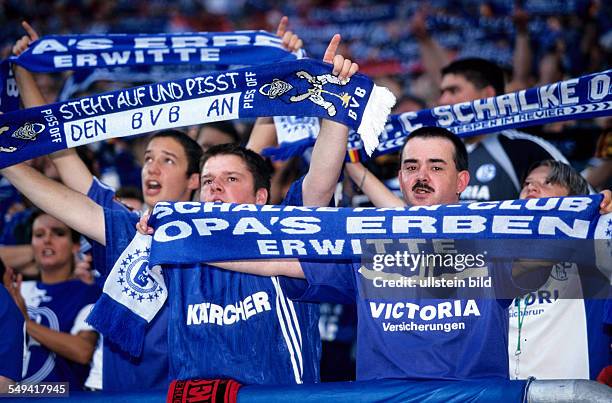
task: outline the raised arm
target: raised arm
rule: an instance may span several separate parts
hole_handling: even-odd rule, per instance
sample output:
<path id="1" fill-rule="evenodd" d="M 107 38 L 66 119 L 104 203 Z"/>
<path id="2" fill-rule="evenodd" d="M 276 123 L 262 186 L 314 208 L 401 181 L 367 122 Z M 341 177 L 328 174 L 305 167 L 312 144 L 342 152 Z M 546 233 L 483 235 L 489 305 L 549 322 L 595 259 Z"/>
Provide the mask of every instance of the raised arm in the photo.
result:
<path id="1" fill-rule="evenodd" d="M 361 163 L 347 163 L 345 169 L 351 179 L 363 192 L 370 200 L 375 207 L 383 208 L 384 207 L 405 207 L 404 201 L 398 197 L 390 190 L 373 174 Z"/>
<path id="2" fill-rule="evenodd" d="M 79 157 L 74 149 L 67 149 L 55 153 L 50 156 L 57 168 L 63 183 L 70 188 L 81 193 L 86 194 L 90 187 L 93 180 L 93 176 L 87 167 Z M 44 105 L 48 103 L 42 94 L 31 72 L 14 63 L 13 70 L 22 101 L 25 108 L 35 107 Z M 26 21 L 22 21 L 22 26 L 27 33 L 15 43 L 12 50 L 14 55 L 19 55 L 27 49 L 31 43 L 39 38 L 37 33 Z"/>
<path id="3" fill-rule="evenodd" d="M 513 18 L 516 31 L 515 43 L 513 55 L 513 76 L 512 80 L 508 85 L 508 92 L 516 91 L 530 87 L 530 81 L 532 61 L 532 53 L 528 29 L 529 16 L 525 10 L 517 9 L 514 13 Z"/>
<path id="4" fill-rule="evenodd" d="M 341 124 L 323 118 L 320 130 L 314 147 L 308 172 L 303 182 L 303 201 L 305 206 L 326 206 L 334 193 L 341 171 L 347 149 L 348 135 L 348 128 Z M 324 62 L 333 64 L 332 74 L 337 76 L 342 81 L 347 80 L 358 71 L 359 65 L 336 53 L 341 40 L 340 35 L 336 34 L 331 40 L 323 58 Z"/>
<path id="5" fill-rule="evenodd" d="M 427 29 L 426 24 L 427 13 L 423 10 L 418 10 L 413 16 L 410 23 L 412 32 L 416 39 L 419 45 L 421 60 L 426 73 L 431 79 L 436 87 L 439 87 L 441 80 L 441 69 L 451 62 L 445 51 L 437 41 L 433 39 Z"/>
<path id="6" fill-rule="evenodd" d="M 84 195 L 66 187 L 60 183 L 46 177 L 33 168 L 23 163 L 1 169 L 0 174 L 7 178 L 11 183 L 35 205 L 77 231 L 105 246 L 105 224 L 103 208 Z"/>

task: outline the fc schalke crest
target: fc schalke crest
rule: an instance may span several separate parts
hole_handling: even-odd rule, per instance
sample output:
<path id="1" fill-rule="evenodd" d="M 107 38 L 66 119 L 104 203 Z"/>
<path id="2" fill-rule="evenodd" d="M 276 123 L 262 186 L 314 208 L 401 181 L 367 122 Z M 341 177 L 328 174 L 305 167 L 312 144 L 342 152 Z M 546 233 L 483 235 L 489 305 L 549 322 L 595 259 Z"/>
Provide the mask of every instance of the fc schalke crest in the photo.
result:
<path id="1" fill-rule="evenodd" d="M 561 281 L 567 281 L 568 279 L 568 269 L 571 269 L 573 265 L 567 262 L 563 262 L 558 264 L 554 265 L 551 271 L 550 276 L 556 280 Z"/>
<path id="2" fill-rule="evenodd" d="M 122 260 L 119 271 L 119 279 L 116 281 L 123 287 L 121 291 L 139 302 L 148 301 L 152 301 L 160 297 L 164 292 L 164 290 L 153 277 L 148 266 L 148 260 L 149 248 L 142 250 L 136 249 L 133 254 L 129 254 Z"/>
<path id="3" fill-rule="evenodd" d="M 490 182 L 491 180 L 495 178 L 496 174 L 496 169 L 495 165 L 491 164 L 483 164 L 478 168 L 476 172 L 476 179 L 482 183 Z"/>
<path id="4" fill-rule="evenodd" d="M 325 109 L 330 117 L 335 116 L 337 112 L 336 106 L 330 101 L 326 99 L 323 95 L 335 97 L 341 100 L 341 105 L 345 108 L 348 106 L 351 96 L 347 93 L 338 94 L 332 91 L 325 90 L 324 86 L 329 83 L 344 86 L 350 81 L 350 78 L 340 82 L 339 78 L 331 74 L 325 74 L 314 76 L 302 70 L 295 73 L 297 77 L 306 81 L 310 86 L 306 91 L 289 97 L 289 101 L 295 103 L 308 100 Z M 266 83 L 259 88 L 259 93 L 273 99 L 280 97 L 295 88 L 295 86 L 282 80 L 276 78 L 270 83 Z"/>

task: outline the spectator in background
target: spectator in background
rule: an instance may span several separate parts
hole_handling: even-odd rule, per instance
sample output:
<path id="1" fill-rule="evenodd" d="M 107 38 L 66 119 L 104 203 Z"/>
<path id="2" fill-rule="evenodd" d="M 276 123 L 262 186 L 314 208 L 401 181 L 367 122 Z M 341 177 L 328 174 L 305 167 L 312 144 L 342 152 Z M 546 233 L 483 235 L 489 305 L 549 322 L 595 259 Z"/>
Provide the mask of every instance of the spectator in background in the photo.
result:
<path id="1" fill-rule="evenodd" d="M 231 143 L 235 144 L 239 144 L 242 142 L 239 134 L 232 121 L 220 121 L 222 122 L 207 123 L 199 126 L 195 138 L 196 142 L 201 146 L 204 152 L 214 145 Z"/>
<path id="2" fill-rule="evenodd" d="M 99 288 L 85 284 L 72 276 L 75 264 L 74 255 L 78 250 L 80 235 L 52 216 L 37 212 L 32 225 L 32 244 L 35 260 L 41 271 L 41 281 L 22 282 L 22 275 L 8 267 L 4 275 L 4 283 L 25 319 L 27 335 L 28 335 L 24 382 L 70 382 L 71 389 L 78 390 L 83 388 L 98 337 L 93 328 L 85 323 L 85 319 L 100 294 Z"/>
<path id="3" fill-rule="evenodd" d="M 588 299 L 585 283 L 586 270 L 582 270 L 574 263 L 563 262 L 554 266 L 547 282 L 535 292 L 516 298 L 509 308 L 510 315 L 509 342 L 508 349 L 511 379 L 526 379 L 533 376 L 539 379 L 595 379 L 603 368 L 610 364 L 611 333 L 603 324 L 606 299 Z M 588 194 L 589 190 L 587 182 L 569 165 L 553 160 L 545 160 L 536 163 L 530 169 L 524 181 L 520 195 L 521 199 L 571 196 Z M 606 284 L 608 279 L 602 279 L 600 284 Z"/>
<path id="4" fill-rule="evenodd" d="M 589 162 L 589 165 L 583 173 L 591 186 L 597 190 L 600 190 L 606 188 L 612 188 L 612 119 L 608 118 L 607 121 L 608 126 L 599 137 L 594 155 Z"/>
<path id="5" fill-rule="evenodd" d="M 518 198 L 520 190 L 520 178 L 524 177 L 530 166 L 536 162 L 546 159 L 554 159 L 566 163 L 566 159 L 553 145 L 542 139 L 513 130 L 506 130 L 499 133 L 474 136 L 465 138 L 469 156 L 470 182 L 461 196 L 462 200 L 490 201 L 497 200 L 510 200 Z M 502 70 L 493 62 L 477 58 L 456 60 L 442 69 L 441 93 L 438 103 L 442 105 L 455 104 L 504 94 L 504 78 Z"/>
<path id="6" fill-rule="evenodd" d="M 121 187 L 116 191 L 115 195 L 116 199 L 125 205 L 133 211 L 143 211 L 145 206 L 143 197 L 141 189 L 134 187 Z"/>

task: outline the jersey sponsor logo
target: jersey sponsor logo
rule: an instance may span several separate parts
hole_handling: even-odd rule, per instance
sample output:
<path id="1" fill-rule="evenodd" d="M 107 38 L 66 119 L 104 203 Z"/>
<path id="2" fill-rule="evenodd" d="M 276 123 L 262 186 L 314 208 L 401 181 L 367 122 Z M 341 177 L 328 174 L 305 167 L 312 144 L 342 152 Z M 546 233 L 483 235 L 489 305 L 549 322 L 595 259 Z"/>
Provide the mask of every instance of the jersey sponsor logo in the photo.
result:
<path id="1" fill-rule="evenodd" d="M 538 290 L 525 295 L 526 296 L 514 299 L 510 317 L 516 317 L 517 315 L 516 311 L 519 309 L 527 309 L 531 316 L 536 316 L 545 311 L 539 306 L 552 304 L 560 299 L 560 291 L 556 288 L 551 290 Z"/>
<path id="2" fill-rule="evenodd" d="M 493 164 L 487 163 L 489 164 L 484 164 L 479 167 L 476 172 L 476 179 L 481 182 L 485 183 L 490 181 L 495 178 L 496 174 L 496 166 Z"/>
<path id="3" fill-rule="evenodd" d="M 223 306 L 209 302 L 205 302 L 197 304 L 189 304 L 187 308 L 187 315 L 186 322 L 188 326 L 206 324 L 215 324 L 220 326 L 227 325 L 231 325 L 241 320 L 247 320 L 253 316 L 260 313 L 271 310 L 268 293 L 261 291 L 248 296 L 244 299 L 234 304 L 230 304 Z"/>
<path id="4" fill-rule="evenodd" d="M 430 321 L 438 319 L 473 316 L 481 316 L 476 300 L 470 299 L 468 300 L 461 300 L 447 301 L 436 304 L 426 305 L 421 305 L 407 302 L 383 303 L 370 302 L 370 306 L 371 316 L 375 319 L 403 319 L 401 318 L 413 319 L 417 318 L 424 321 Z"/>
<path id="5" fill-rule="evenodd" d="M 387 322 L 383 323 L 383 327 L 384 331 L 389 332 L 394 332 L 398 331 L 403 332 L 412 332 L 417 331 L 421 332 L 428 331 L 442 331 L 448 333 L 454 330 L 465 330 L 465 322 L 441 323 L 435 323 L 419 324 L 412 322 L 403 322 L 399 324 L 395 324 Z"/>
<path id="6" fill-rule="evenodd" d="M 490 195 L 490 191 L 488 185 L 470 185 L 461 193 L 460 198 L 462 200 L 468 200 L 472 201 L 476 200 L 481 201 L 486 201 L 490 200 L 491 196 Z"/>

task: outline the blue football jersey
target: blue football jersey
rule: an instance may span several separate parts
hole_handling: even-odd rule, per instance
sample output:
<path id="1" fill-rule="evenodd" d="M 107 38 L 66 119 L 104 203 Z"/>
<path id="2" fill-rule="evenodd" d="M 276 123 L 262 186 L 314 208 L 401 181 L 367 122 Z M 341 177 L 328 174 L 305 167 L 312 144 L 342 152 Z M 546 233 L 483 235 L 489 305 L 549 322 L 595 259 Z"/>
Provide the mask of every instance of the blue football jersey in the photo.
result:
<path id="1" fill-rule="evenodd" d="M 25 301 L 30 318 L 36 322 L 53 330 L 66 333 L 75 334 L 82 330 L 94 330 L 85 323 L 85 318 L 100 295 L 99 288 L 85 284 L 79 280 L 71 280 L 55 284 L 45 284 L 38 282 L 23 282 L 21 291 Z M 30 336 L 27 343 L 27 350 L 24 361 L 25 375 L 23 379 L 23 383 L 58 382 L 70 382 L 71 389 L 78 390 L 82 388 L 90 369 L 89 365 L 83 365 L 69 360 L 50 350 Z"/>
<path id="2" fill-rule="evenodd" d="M 171 377 L 177 379 L 202 378 L 231 378 L 246 384 L 293 384 L 317 382 L 319 378 L 320 338 L 318 328 L 319 304 L 293 303 L 286 295 L 278 279 L 233 272 L 202 264 L 189 266 L 164 267 L 164 276 L 169 289 L 170 319 L 169 336 Z M 285 201 L 295 205 L 302 205 L 302 179 L 293 184 Z"/>
<path id="3" fill-rule="evenodd" d="M 24 352 L 24 319 L 22 314 L 19 310 L 5 287 L 0 286 L 0 375 L 8 378 L 14 381 L 21 382 Z"/>
<path id="4" fill-rule="evenodd" d="M 336 264 L 301 262 L 307 281 L 302 284 L 302 288 L 286 286 L 291 298 L 308 301 L 328 301 L 340 303 L 356 302 L 358 319 L 357 340 L 357 380 L 369 380 L 391 378 L 425 380 L 508 379 L 508 300 L 497 300 L 494 296 L 494 288 L 490 290 L 491 295 L 474 298 L 462 298 L 463 288 L 457 288 L 457 298 L 413 298 L 407 294 L 403 298 L 401 289 L 389 291 L 387 296 L 371 294 L 367 287 L 373 281 L 364 275 L 357 264 Z M 502 282 L 511 280 L 509 276 L 511 266 L 502 265 L 491 270 L 490 275 L 493 279 Z"/>

